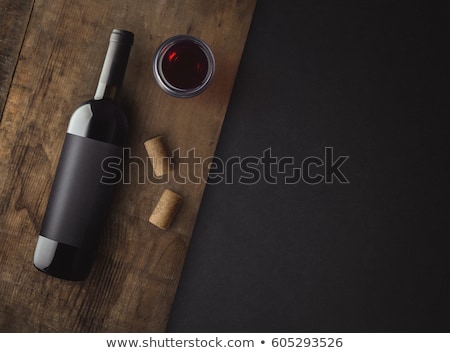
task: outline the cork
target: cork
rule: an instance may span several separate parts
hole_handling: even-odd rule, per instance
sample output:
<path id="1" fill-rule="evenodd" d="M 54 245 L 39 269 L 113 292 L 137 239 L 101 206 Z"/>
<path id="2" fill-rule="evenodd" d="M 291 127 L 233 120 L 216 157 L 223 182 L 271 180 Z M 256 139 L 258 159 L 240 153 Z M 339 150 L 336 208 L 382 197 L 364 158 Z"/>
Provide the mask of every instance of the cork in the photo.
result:
<path id="1" fill-rule="evenodd" d="M 149 222 L 161 229 L 166 230 L 169 228 L 171 223 L 179 209 L 183 201 L 183 197 L 176 193 L 168 189 L 165 189 L 149 219 Z"/>
<path id="2" fill-rule="evenodd" d="M 168 151 L 163 139 L 162 136 L 158 136 L 144 142 L 144 145 L 153 167 L 153 172 L 156 177 L 160 177 L 166 174 L 170 171 L 171 167 L 170 162 Z"/>

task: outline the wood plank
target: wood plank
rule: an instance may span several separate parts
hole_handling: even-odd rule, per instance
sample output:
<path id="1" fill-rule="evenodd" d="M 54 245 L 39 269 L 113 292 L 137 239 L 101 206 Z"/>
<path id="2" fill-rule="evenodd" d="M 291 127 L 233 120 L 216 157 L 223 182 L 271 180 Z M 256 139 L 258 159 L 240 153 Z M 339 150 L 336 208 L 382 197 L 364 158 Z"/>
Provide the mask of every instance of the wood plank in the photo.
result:
<path id="1" fill-rule="evenodd" d="M 206 181 L 180 183 L 172 177 L 165 186 L 152 182 L 139 183 L 137 175 L 144 176 L 145 170 L 131 170 L 131 183 L 122 186 L 114 202 L 94 269 L 87 280 L 82 282 L 67 282 L 39 272 L 32 267 L 32 257 L 70 114 L 76 106 L 93 95 L 112 28 L 124 28 L 135 32 L 135 40 L 123 89 L 123 106 L 130 119 L 130 145 L 133 156 L 145 158 L 144 140 L 163 134 L 171 150 L 179 149 L 182 157 L 193 148 L 197 157 L 204 159 L 213 156 L 255 5 L 256 0 L 192 0 L 180 2 L 165 0 L 135 2 L 131 0 L 100 0 L 93 2 L 73 2 L 36 0 L 0 125 L 0 234 L 0 331 L 89 332 L 141 332 L 164 331 L 184 261 Z M 189 33 L 203 39 L 211 46 L 216 58 L 216 75 L 210 87 L 197 98 L 179 99 L 168 96 L 156 85 L 151 68 L 152 56 L 159 44 L 171 35 Z M 184 197 L 183 206 L 168 231 L 163 231 L 150 224 L 147 219 L 166 186 Z M 197 173 L 203 172 L 203 166 L 195 166 Z M 188 167 L 194 167 L 191 159 Z"/>
<path id="2" fill-rule="evenodd" d="M 0 87 L 0 121 L 13 75 L 19 55 L 20 50 L 33 6 L 34 0 L 0 0 Z"/>

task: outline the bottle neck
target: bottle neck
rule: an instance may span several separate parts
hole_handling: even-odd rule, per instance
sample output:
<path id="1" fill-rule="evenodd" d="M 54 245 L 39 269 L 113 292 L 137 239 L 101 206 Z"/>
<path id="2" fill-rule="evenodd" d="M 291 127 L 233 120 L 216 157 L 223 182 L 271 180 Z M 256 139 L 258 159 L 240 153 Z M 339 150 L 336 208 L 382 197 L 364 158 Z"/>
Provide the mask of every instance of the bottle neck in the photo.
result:
<path id="1" fill-rule="evenodd" d="M 98 84 L 94 99 L 98 100 L 103 99 L 108 99 L 117 100 L 119 96 L 120 91 L 123 81 L 133 40 L 133 34 L 130 32 L 122 30 L 114 29 L 111 35 L 109 44 Z"/>
<path id="2" fill-rule="evenodd" d="M 110 84 L 106 84 L 102 82 L 99 82 L 96 91 L 94 98 L 95 100 L 106 99 L 114 100 L 118 100 L 120 93 L 120 87 L 111 85 Z"/>

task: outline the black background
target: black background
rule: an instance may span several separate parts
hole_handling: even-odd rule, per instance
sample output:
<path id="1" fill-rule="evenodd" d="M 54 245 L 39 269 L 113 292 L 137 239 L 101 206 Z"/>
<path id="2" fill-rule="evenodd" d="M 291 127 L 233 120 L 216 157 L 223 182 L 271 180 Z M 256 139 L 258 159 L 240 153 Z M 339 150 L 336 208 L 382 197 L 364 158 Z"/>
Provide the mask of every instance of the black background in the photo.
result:
<path id="1" fill-rule="evenodd" d="M 206 189 L 168 326 L 168 332 L 265 332 L 269 331 L 352 332 L 450 331 L 449 188 L 448 157 L 449 115 L 449 36 L 445 28 L 449 12 L 428 2 L 330 1 L 281 1 L 259 0 L 257 5 L 216 154 L 222 161 L 234 156 L 260 156 L 269 147 L 275 157 L 295 157 L 296 168 L 308 156 L 324 157 L 325 147 L 333 147 L 335 156 L 350 156 L 340 169 L 351 182 L 309 185 L 303 181 L 287 186 L 280 175 L 277 185 L 261 181 L 251 186 L 238 184 L 239 172 L 234 176 L 232 184 L 208 185 Z"/>

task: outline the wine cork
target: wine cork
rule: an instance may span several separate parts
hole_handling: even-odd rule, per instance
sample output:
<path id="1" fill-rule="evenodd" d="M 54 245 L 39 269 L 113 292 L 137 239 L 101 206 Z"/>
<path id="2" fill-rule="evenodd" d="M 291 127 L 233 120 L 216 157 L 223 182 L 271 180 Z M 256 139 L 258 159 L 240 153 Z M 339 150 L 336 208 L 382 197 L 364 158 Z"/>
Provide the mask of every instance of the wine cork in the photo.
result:
<path id="1" fill-rule="evenodd" d="M 160 177 L 168 173 L 171 167 L 169 157 L 168 151 L 166 146 L 161 135 L 156 137 L 151 139 L 144 142 L 144 145 L 153 167 L 153 172 L 155 176 Z"/>
<path id="2" fill-rule="evenodd" d="M 165 189 L 149 219 L 149 222 L 163 230 L 167 230 L 180 207 L 183 201 L 183 197 L 172 191 L 168 189 Z"/>

